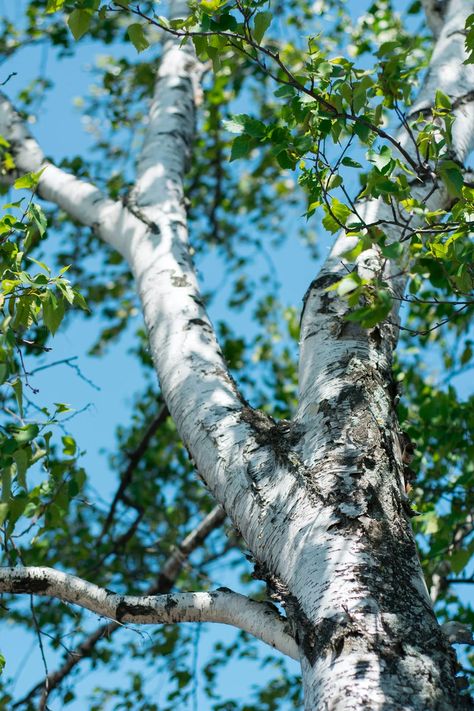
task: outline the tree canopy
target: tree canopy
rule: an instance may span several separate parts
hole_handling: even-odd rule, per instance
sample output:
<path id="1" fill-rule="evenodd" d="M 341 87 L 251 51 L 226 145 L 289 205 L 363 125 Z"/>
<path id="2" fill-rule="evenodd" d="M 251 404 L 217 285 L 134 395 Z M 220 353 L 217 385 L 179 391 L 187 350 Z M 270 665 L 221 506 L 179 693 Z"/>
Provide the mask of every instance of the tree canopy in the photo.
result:
<path id="1" fill-rule="evenodd" d="M 434 11 L 435 2 L 377 0 L 364 6 L 341 0 L 205 0 L 168 10 L 155 2 L 80 0 L 25 0 L 16 16 L 5 10 L 0 24 L 0 48 L 12 72 L 0 75 L 5 95 L 0 98 L 0 140 L 3 203 L 0 224 L 0 254 L 2 262 L 0 352 L 2 423 L 0 432 L 2 565 L 55 567 L 125 595 L 214 590 L 224 576 L 256 600 L 267 600 L 269 592 L 239 533 L 196 474 L 193 458 L 183 445 L 156 380 L 135 284 L 125 258 L 99 238 L 94 222 L 74 212 L 75 183 L 71 183 L 70 205 L 38 190 L 44 169 L 23 170 L 16 150 L 55 89 L 47 77 L 31 73 L 31 84 L 16 95 L 15 58 L 30 47 L 49 46 L 54 63 L 73 55 L 85 42 L 91 51 L 93 87 L 78 103 L 92 135 L 93 149 L 76 153 L 74 134 L 58 168 L 94 185 L 153 230 L 159 228 L 134 200 L 135 164 L 144 138 L 159 62 L 170 42 L 195 49 L 201 66 L 194 90 L 198 106 L 193 151 L 186 158 L 185 196 L 192 256 L 197 268 L 220 274 L 213 282 L 205 273 L 203 299 L 214 320 L 223 356 L 246 401 L 282 425 L 294 415 L 298 401 L 298 343 L 305 285 L 298 282 L 298 259 L 314 264 L 314 277 L 331 241 L 336 240 L 335 267 L 324 289 L 341 300 L 341 329 L 354 325 L 379 336 L 383 323 L 393 327 L 399 338 L 391 386 L 402 430 L 408 501 L 428 588 L 440 621 L 472 626 L 474 450 L 471 437 L 474 412 L 468 378 L 473 366 L 473 260 L 474 178 L 467 164 L 474 137 L 474 14 L 465 14 L 453 37 Z M 21 691 L 12 684 L 8 635 L 1 636 L 0 706 L 15 708 L 61 708 L 75 699 L 75 676 L 92 668 L 132 666 L 122 684 L 99 687 L 89 708 L 193 709 L 198 691 L 212 710 L 300 708 L 302 686 L 293 666 L 241 630 L 229 644 L 213 639 L 202 669 L 197 668 L 198 635 L 193 626 L 161 625 L 145 638 L 122 632 L 120 622 L 103 622 L 87 612 L 49 599 L 8 597 L 5 618 L 33 632 L 48 663 L 49 683 L 37 678 Z M 35 385 L 35 372 L 55 366 L 55 333 L 74 328 L 79 319 L 90 319 L 97 330 L 90 357 L 109 358 L 120 343 L 130 343 L 144 377 L 116 430 L 116 448 L 107 455 L 117 483 L 106 500 L 96 494 L 96 473 L 83 468 L 83 450 L 97 445 L 74 438 L 75 404 L 45 404 Z M 254 658 L 266 668 L 262 681 L 239 698 L 229 698 L 217 683 L 223 667 Z M 150 677 L 157 669 L 165 676 L 165 691 L 157 703 Z M 447 66 L 442 87 L 432 67 L 438 62 Z M 41 147 L 26 142 L 31 162 Z M 376 199 L 382 207 L 374 218 L 369 205 Z M 286 260 L 293 277 L 274 266 Z M 466 672 L 473 658 L 463 653 L 461 664 Z M 70 360 L 79 377 L 86 377 L 79 362 Z"/>

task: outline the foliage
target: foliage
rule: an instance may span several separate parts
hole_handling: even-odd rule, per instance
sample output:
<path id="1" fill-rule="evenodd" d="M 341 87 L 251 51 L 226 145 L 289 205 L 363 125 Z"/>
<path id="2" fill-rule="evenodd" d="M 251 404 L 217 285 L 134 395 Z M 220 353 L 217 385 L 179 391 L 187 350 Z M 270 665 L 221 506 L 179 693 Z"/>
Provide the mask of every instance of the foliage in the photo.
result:
<path id="1" fill-rule="evenodd" d="M 416 445 L 411 498 L 420 515 L 415 523 L 428 584 L 434 590 L 439 616 L 472 623 L 472 606 L 457 593 L 460 580 L 472 580 L 473 449 L 468 435 L 473 423 L 472 396 L 464 392 L 462 376 L 472 368 L 473 246 L 474 191 L 451 149 L 453 99 L 438 91 L 432 112 L 410 112 L 431 51 L 428 31 L 417 32 L 420 6 L 415 2 L 402 14 L 387 0 L 375 0 L 355 21 L 341 0 L 320 0 L 315 11 L 305 0 L 282 2 L 207 0 L 194 4 L 189 18 L 169 20 L 156 13 L 156 3 L 121 0 L 108 6 L 96 0 L 29 0 L 20 24 L 5 16 L 0 31 L 0 48 L 12 59 L 27 46 L 49 42 L 58 57 L 75 53 L 80 41 L 110 47 L 110 55 L 99 59 L 92 70 L 97 89 L 81 100 L 83 113 L 96 118 L 94 152 L 64 159 L 63 167 L 92 179 L 114 198 L 126 198 L 133 177 L 132 148 L 137 146 L 153 87 L 156 56 L 163 33 L 192 40 L 200 59 L 208 64 L 193 160 L 187 180 L 190 226 L 196 261 L 215 260 L 223 280 L 205 299 L 218 317 L 217 329 L 225 356 L 248 400 L 279 418 L 292 416 L 297 394 L 297 351 L 299 306 L 283 302 L 273 258 L 299 239 L 316 272 L 315 234 L 345 232 L 348 238 L 347 260 L 361 259 L 375 247 L 409 277 L 395 378 L 399 388 L 401 424 Z M 0 333 L 3 421 L 0 436 L 2 487 L 0 515 L 4 564 L 60 565 L 99 584 L 126 591 L 132 579 L 139 591 L 149 588 L 171 550 L 212 506 L 169 418 L 160 422 L 142 447 L 149 424 L 157 419 L 160 403 L 142 325 L 136 323 L 137 301 L 126 266 L 88 230 L 67 223 L 63 215 L 38 202 L 34 192 L 39 175 L 18 176 L 0 221 L 2 323 Z M 60 402 L 53 412 L 42 406 L 34 387 L 34 362 L 54 349 L 54 334 L 81 316 L 96 318 L 98 336 L 90 351 L 100 357 L 125 333 L 145 374 L 145 384 L 134 400 L 129 420 L 117 427 L 117 451 L 110 454 L 110 466 L 120 474 L 112 508 L 94 504 L 93 479 L 88 482 L 81 464 L 82 447 L 64 426 L 74 411 Z M 101 642 L 91 652 L 94 666 L 141 661 L 119 687 L 97 690 L 92 708 L 154 708 L 146 664 L 167 678 L 160 709 L 186 708 L 196 693 L 195 631 L 182 627 L 157 629 L 146 641 L 125 634 L 121 645 Z M 297 708 L 300 686 L 290 667 L 276 657 L 261 657 L 248 637 L 216 645 L 200 676 L 211 709 Z M 253 579 L 237 535 L 217 530 L 182 571 L 176 587 L 190 589 L 216 585 L 227 567 L 245 590 L 266 594 Z M 389 317 L 397 294 L 379 272 L 360 277 L 353 269 L 332 286 L 347 300 L 347 318 L 371 329 Z M 71 649 L 92 628 L 85 614 L 48 602 L 35 602 L 35 613 L 13 600 L 8 614 L 15 622 L 50 638 L 53 650 L 72 628 Z M 266 670 L 262 684 L 246 700 L 225 698 L 215 683 L 222 668 L 243 658 L 257 658 Z M 428 172 L 451 196 L 449 209 L 432 211 L 416 192 Z M 51 87 L 44 77 L 18 98 L 25 115 L 32 115 Z M 374 225 L 363 219 L 357 199 L 382 198 L 388 216 Z M 6 177 L 16 171 L 7 140 L 0 138 L 2 172 Z M 467 62 L 474 62 L 474 17 L 466 22 Z M 397 138 L 396 124 L 405 126 L 417 150 L 407 152 Z M 11 703 L 9 675 L 4 673 L 1 704 Z M 62 234 L 61 245 L 44 247 L 47 233 Z M 59 690 L 64 705 L 74 699 L 73 685 Z M 25 188 L 33 191 L 31 200 L 22 195 Z M 35 707 L 31 697 L 23 708 Z"/>

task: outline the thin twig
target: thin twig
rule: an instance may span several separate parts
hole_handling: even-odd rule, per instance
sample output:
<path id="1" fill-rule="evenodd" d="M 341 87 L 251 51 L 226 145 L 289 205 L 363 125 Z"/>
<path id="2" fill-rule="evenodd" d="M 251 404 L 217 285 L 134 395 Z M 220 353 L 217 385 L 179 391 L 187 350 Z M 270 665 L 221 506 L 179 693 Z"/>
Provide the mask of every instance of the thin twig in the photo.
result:
<path id="1" fill-rule="evenodd" d="M 119 485 L 113 498 L 108 514 L 98 538 L 97 545 L 99 545 L 112 524 L 117 506 L 124 492 L 130 483 L 134 472 L 137 466 L 147 449 L 151 439 L 169 415 L 168 409 L 166 405 L 162 404 L 158 413 L 149 425 L 144 434 L 141 441 L 129 457 L 129 462 L 127 467 L 121 476 Z"/>

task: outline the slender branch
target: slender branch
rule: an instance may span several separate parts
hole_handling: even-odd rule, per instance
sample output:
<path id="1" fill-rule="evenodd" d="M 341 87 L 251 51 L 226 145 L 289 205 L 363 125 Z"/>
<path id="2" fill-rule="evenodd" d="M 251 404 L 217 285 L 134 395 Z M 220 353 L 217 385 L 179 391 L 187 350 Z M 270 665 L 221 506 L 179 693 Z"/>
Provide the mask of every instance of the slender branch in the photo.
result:
<path id="1" fill-rule="evenodd" d="M 43 199 L 53 202 L 66 212 L 70 217 L 84 225 L 93 227 L 103 240 L 107 242 L 122 254 L 125 254 L 127 234 L 135 226 L 136 218 L 121 202 L 112 200 L 102 194 L 100 190 L 92 184 L 78 178 L 47 161 L 38 143 L 28 132 L 21 117 L 15 110 L 7 97 L 0 92 L 0 133 L 10 144 L 9 149 L 13 156 L 17 170 L 12 174 L 1 176 L 1 180 L 8 183 L 13 182 L 19 173 L 37 172 L 44 168 L 38 183 L 37 192 Z"/>
<path id="2" fill-rule="evenodd" d="M 19 567 L 0 567 L 0 592 L 15 594 L 33 594 L 56 598 L 64 602 L 74 604 L 121 623 L 144 624 L 169 624 L 183 622 L 217 622 L 230 625 L 243 630 L 283 653 L 295 659 L 299 658 L 296 642 L 287 630 L 287 622 L 272 605 L 255 601 L 224 588 L 211 592 L 196 592 L 141 596 L 121 595 L 72 575 L 46 567 Z"/>
<path id="3" fill-rule="evenodd" d="M 145 432 L 140 442 L 133 452 L 129 455 L 129 462 L 127 467 L 121 475 L 120 482 L 114 496 L 106 519 L 99 535 L 98 545 L 112 524 L 117 506 L 125 491 L 130 483 L 134 472 L 138 464 L 146 451 L 153 436 L 169 415 L 167 406 L 163 404 L 155 418 L 151 422 Z"/>
<path id="4" fill-rule="evenodd" d="M 8 83 L 11 78 L 17 75 L 17 72 L 11 72 L 4 81 L 0 83 L 0 86 L 4 86 Z"/>
<path id="5" fill-rule="evenodd" d="M 216 506 L 176 548 L 165 562 L 156 580 L 146 591 L 146 595 L 165 594 L 171 590 L 187 558 L 204 542 L 207 537 L 223 523 L 226 517 L 225 513 L 220 506 Z M 71 652 L 65 662 L 58 669 L 50 673 L 46 682 L 42 681 L 31 689 L 23 698 L 14 704 L 13 708 L 19 708 L 42 691 L 42 703 L 46 701 L 49 694 L 60 685 L 69 674 L 83 659 L 91 657 L 97 644 L 103 639 L 107 639 L 123 626 L 117 622 L 108 622 L 102 624 Z"/>
<path id="6" fill-rule="evenodd" d="M 425 336 L 449 322 L 456 318 L 460 313 L 466 309 L 469 304 L 465 304 L 459 308 L 454 310 L 452 314 L 438 322 L 435 322 L 431 327 L 424 329 L 416 329 L 405 326 L 402 326 L 390 320 L 386 321 L 390 323 L 401 331 L 409 333 L 413 335 L 421 336 Z"/>
<path id="7" fill-rule="evenodd" d="M 78 360 L 79 356 L 72 356 L 67 358 L 61 359 L 35 368 L 29 371 L 28 375 L 33 375 L 44 370 L 61 365 L 65 365 L 75 371 L 78 377 L 85 382 L 91 387 L 97 391 L 101 390 L 100 386 L 97 385 L 91 380 L 85 376 L 78 365 L 74 361 Z M 29 342 L 28 345 L 32 346 Z"/>

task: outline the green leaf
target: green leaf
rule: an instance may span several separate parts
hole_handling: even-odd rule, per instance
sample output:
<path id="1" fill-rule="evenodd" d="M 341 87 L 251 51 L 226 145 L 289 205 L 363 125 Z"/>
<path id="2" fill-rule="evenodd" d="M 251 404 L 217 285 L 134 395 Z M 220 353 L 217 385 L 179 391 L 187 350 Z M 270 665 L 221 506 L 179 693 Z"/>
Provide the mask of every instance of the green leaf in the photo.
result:
<path id="1" fill-rule="evenodd" d="M 253 141 L 249 136 L 245 135 L 241 135 L 234 139 L 231 151 L 230 162 L 240 158 L 244 158 L 248 156 L 253 146 Z"/>
<path id="2" fill-rule="evenodd" d="M 66 435 L 62 437 L 63 449 L 63 455 L 72 457 L 75 455 L 77 447 L 74 439 L 70 435 Z"/>
<path id="3" fill-rule="evenodd" d="M 209 43 L 207 37 L 203 36 L 193 36 L 192 39 L 195 49 L 197 57 L 203 61 L 208 60 L 208 51 Z"/>
<path id="4" fill-rule="evenodd" d="M 375 150 L 369 150 L 367 153 L 367 158 L 370 162 L 374 164 L 379 171 L 386 174 L 388 168 L 393 160 L 391 150 L 388 146 L 383 146 L 378 154 Z"/>
<path id="5" fill-rule="evenodd" d="M 53 292 L 48 291 L 43 302 L 43 320 L 46 327 L 54 336 L 61 323 L 65 313 L 64 303 L 62 299 L 58 299 Z"/>
<path id="6" fill-rule="evenodd" d="M 371 128 L 363 122 L 359 121 L 354 123 L 354 132 L 360 139 L 363 143 L 367 143 L 371 132 Z"/>
<path id="7" fill-rule="evenodd" d="M 457 576 L 464 569 L 469 562 L 472 554 L 472 551 L 468 548 L 455 551 L 450 558 L 449 561 L 452 570 Z"/>
<path id="8" fill-rule="evenodd" d="M 47 265 L 43 262 L 37 260 L 32 257 L 28 257 L 28 260 L 31 261 L 36 264 L 49 276 L 51 272 Z"/>
<path id="9" fill-rule="evenodd" d="M 0 503 L 0 526 L 2 526 L 7 518 L 9 506 L 8 503 Z M 1 669 L 0 672 L 1 674 Z"/>
<path id="10" fill-rule="evenodd" d="M 284 85 L 280 87 L 274 92 L 274 96 L 280 98 L 292 98 L 296 95 L 296 91 L 294 87 L 288 85 Z"/>
<path id="11" fill-rule="evenodd" d="M 349 157 L 345 157 L 344 159 L 343 157 L 342 163 L 344 166 L 356 168 L 362 168 L 362 165 L 358 162 Z"/>
<path id="12" fill-rule="evenodd" d="M 244 132 L 244 127 L 242 123 L 235 119 L 225 120 L 222 122 L 224 129 L 231 133 L 240 134 Z"/>
<path id="13" fill-rule="evenodd" d="M 74 290 L 74 296 L 73 305 L 85 311 L 90 311 L 90 310 L 84 297 L 82 294 Z"/>
<path id="14" fill-rule="evenodd" d="M 445 160 L 440 163 L 438 171 L 441 178 L 448 192 L 451 197 L 462 197 L 462 190 L 464 183 L 463 174 L 460 167 L 453 160 Z"/>
<path id="15" fill-rule="evenodd" d="M 435 107 L 438 109 L 444 109 L 451 110 L 451 102 L 448 96 L 438 89 L 435 95 Z"/>
<path id="16" fill-rule="evenodd" d="M 56 402 L 54 404 L 56 408 L 56 412 L 59 414 L 61 413 L 70 412 L 71 408 L 68 404 L 64 403 Z"/>
<path id="17" fill-rule="evenodd" d="M 37 229 L 41 238 L 45 234 L 47 225 L 47 219 L 41 207 L 35 203 L 32 203 L 28 211 L 28 216 L 33 222 Z"/>
<path id="18" fill-rule="evenodd" d="M 266 132 L 266 127 L 263 122 L 245 114 L 241 114 L 237 115 L 234 115 L 231 120 L 225 121 L 223 123 L 224 127 L 230 132 L 240 134 L 244 132 L 249 136 L 259 138 L 263 138 Z"/>
<path id="19" fill-rule="evenodd" d="M 201 6 L 206 10 L 212 13 L 218 10 L 221 3 L 221 0 L 201 0 Z"/>
<path id="20" fill-rule="evenodd" d="M 64 6 L 65 0 L 48 0 L 48 2 L 46 8 L 46 13 L 52 13 L 56 12 L 62 8 Z"/>
<path id="21" fill-rule="evenodd" d="M 260 44 L 266 31 L 270 25 L 273 17 L 273 13 L 266 11 L 257 13 L 255 17 L 254 24 L 253 36 L 255 41 Z"/>
<path id="22" fill-rule="evenodd" d="M 92 15 L 90 11 L 79 9 L 75 9 L 69 16 L 67 23 L 76 41 L 86 34 L 90 27 L 92 19 Z"/>
<path id="23" fill-rule="evenodd" d="M 466 19 L 465 27 L 466 33 L 465 45 L 468 56 L 464 63 L 465 64 L 474 64 L 474 12 Z"/>
<path id="24" fill-rule="evenodd" d="M 14 189 L 25 189 L 34 190 L 37 186 L 41 175 L 44 171 L 46 169 L 44 168 L 37 172 L 28 173 L 18 178 L 14 183 Z"/>
<path id="25" fill-rule="evenodd" d="M 326 215 L 322 222 L 324 227 L 332 233 L 334 233 L 345 226 L 347 219 L 351 213 L 351 210 L 344 204 L 340 202 L 337 198 L 333 198 L 331 203 L 330 210 L 326 205 L 324 208 Z"/>
<path id="26" fill-rule="evenodd" d="M 397 259 L 401 257 L 403 253 L 404 249 L 402 244 L 398 242 L 395 242 L 389 245 L 381 245 L 381 251 L 384 256 L 390 259 Z"/>
<path id="27" fill-rule="evenodd" d="M 284 150 L 279 152 L 276 157 L 279 165 L 284 169 L 294 169 L 296 164 L 295 158 L 292 158 L 288 151 Z"/>
<path id="28" fill-rule="evenodd" d="M 5 466 L 0 470 L 1 488 L 1 497 L 3 502 L 9 502 L 11 495 L 12 473 L 12 466 Z"/>
<path id="29" fill-rule="evenodd" d="M 24 427 L 16 429 L 13 434 L 14 438 L 18 444 L 23 444 L 32 441 L 38 435 L 39 431 L 38 425 L 34 424 L 29 424 Z"/>
<path id="30" fill-rule="evenodd" d="M 350 273 L 338 282 L 336 286 L 337 288 L 337 292 L 339 296 L 344 296 L 349 293 L 350 293 L 360 286 L 360 277 L 355 273 Z"/>
<path id="31" fill-rule="evenodd" d="M 71 305 L 74 303 L 75 297 L 75 293 L 70 284 L 67 280 L 61 279 L 57 279 L 57 286 L 60 291 L 68 303 Z"/>
<path id="32" fill-rule="evenodd" d="M 384 320 L 390 312 L 392 307 L 392 299 L 389 292 L 384 289 L 378 289 L 374 303 L 366 307 L 356 309 L 346 316 L 346 320 L 351 321 L 359 322 L 363 328 L 372 328 Z"/>
<path id="33" fill-rule="evenodd" d="M 438 515 L 433 510 L 424 514 L 423 515 L 423 522 L 425 523 L 424 527 L 424 531 L 426 535 L 431 535 L 437 533 L 440 528 L 440 523 Z"/>
<path id="34" fill-rule="evenodd" d="M 15 451 L 13 455 L 15 462 L 17 470 L 17 480 L 20 486 L 27 490 L 26 477 L 26 472 L 28 468 L 28 463 L 29 459 L 27 449 L 21 448 Z"/>
<path id="35" fill-rule="evenodd" d="M 128 26 L 127 32 L 130 39 L 136 49 L 139 53 L 147 49 L 150 45 L 145 35 L 143 25 L 139 23 L 134 23 Z"/>
<path id="36" fill-rule="evenodd" d="M 20 415 L 23 419 L 23 388 L 21 380 L 19 378 L 10 384 L 14 392 L 18 407 Z"/>

